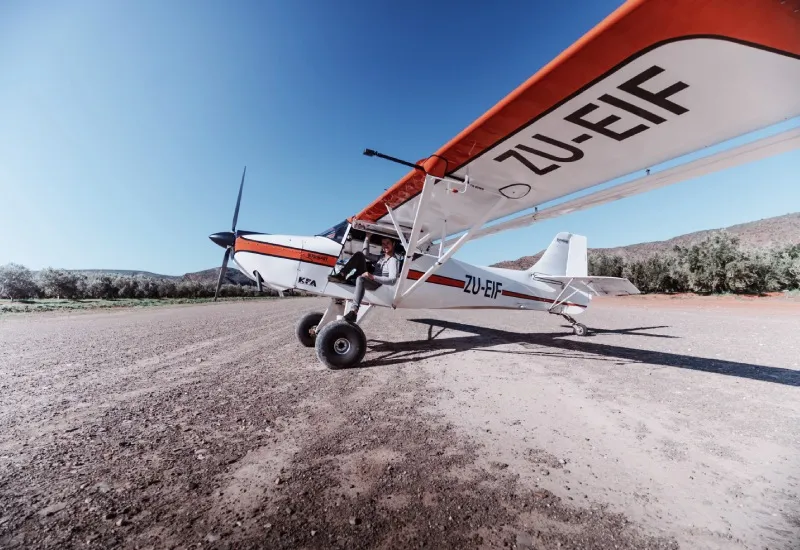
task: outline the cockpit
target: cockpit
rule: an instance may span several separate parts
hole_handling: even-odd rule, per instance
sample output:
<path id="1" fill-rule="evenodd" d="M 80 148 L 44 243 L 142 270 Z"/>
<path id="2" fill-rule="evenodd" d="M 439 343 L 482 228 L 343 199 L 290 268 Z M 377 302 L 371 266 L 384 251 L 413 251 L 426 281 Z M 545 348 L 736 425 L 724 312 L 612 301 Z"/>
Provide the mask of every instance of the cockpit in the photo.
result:
<path id="1" fill-rule="evenodd" d="M 349 220 L 344 220 L 338 224 L 316 235 L 330 239 L 343 246 L 336 264 L 342 265 L 356 252 L 362 250 L 367 236 L 367 231 L 351 228 Z M 371 233 L 371 238 L 366 250 L 368 256 L 378 258 L 381 254 L 381 239 L 387 237 L 395 241 L 395 253 L 402 257 L 405 253 L 405 249 L 393 229 L 382 227 Z"/>
<path id="2" fill-rule="evenodd" d="M 347 232 L 349 225 L 349 221 L 345 220 L 321 233 L 316 234 L 316 236 L 320 236 L 328 238 L 340 244 L 342 244 L 344 238 Z"/>

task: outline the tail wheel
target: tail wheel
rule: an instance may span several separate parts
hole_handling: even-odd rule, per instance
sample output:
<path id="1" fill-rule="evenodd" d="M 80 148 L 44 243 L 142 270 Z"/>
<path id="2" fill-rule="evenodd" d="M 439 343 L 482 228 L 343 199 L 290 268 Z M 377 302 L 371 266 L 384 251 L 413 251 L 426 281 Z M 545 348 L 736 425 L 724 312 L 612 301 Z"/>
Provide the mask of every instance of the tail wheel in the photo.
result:
<path id="1" fill-rule="evenodd" d="M 323 316 L 323 313 L 316 312 L 312 312 L 303 316 L 296 324 L 296 335 L 301 344 L 307 347 L 314 347 L 317 335 L 317 327 Z"/>
<path id="2" fill-rule="evenodd" d="M 315 347 L 318 359 L 330 369 L 348 368 L 357 365 L 363 358 L 366 351 L 366 337 L 363 331 L 359 326 L 343 320 L 339 320 L 327 324 L 317 335 Z"/>
<path id="3" fill-rule="evenodd" d="M 580 336 L 585 336 L 588 334 L 588 330 L 586 326 L 582 324 L 576 322 L 573 326 L 573 330 L 575 335 Z"/>

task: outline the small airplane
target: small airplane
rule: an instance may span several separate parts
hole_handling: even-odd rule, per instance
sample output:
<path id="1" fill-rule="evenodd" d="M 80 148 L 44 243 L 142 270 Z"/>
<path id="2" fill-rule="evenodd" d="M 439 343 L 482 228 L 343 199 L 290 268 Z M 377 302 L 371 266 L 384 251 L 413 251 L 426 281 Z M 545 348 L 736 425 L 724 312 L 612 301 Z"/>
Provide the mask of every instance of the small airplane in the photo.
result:
<path id="1" fill-rule="evenodd" d="M 587 238 L 567 232 L 558 233 L 539 261 L 526 271 L 473 266 L 452 257 L 468 241 L 522 227 L 800 147 L 800 128 L 787 130 L 659 171 L 652 167 L 800 116 L 800 3 L 761 0 L 629 0 L 432 155 L 416 164 L 367 149 L 364 154 L 408 166 L 410 171 L 357 214 L 314 236 L 277 235 L 236 230 L 244 180 L 243 172 L 231 231 L 210 235 L 211 240 L 225 249 L 217 294 L 229 259 L 261 288 L 295 289 L 331 298 L 326 312 L 310 312 L 297 322 L 296 336 L 303 345 L 315 348 L 318 359 L 329 368 L 346 368 L 360 363 L 366 351 L 366 337 L 360 325 L 375 307 L 438 309 L 495 309 L 539 311 L 566 317 L 579 337 L 589 330 L 573 318 L 587 310 L 594 295 L 632 295 L 639 292 L 628 279 L 587 275 Z M 371 258 L 380 257 L 380 241 L 388 237 L 399 255 L 397 281 L 366 290 L 355 320 L 343 314 L 354 298 L 354 285 L 338 271 L 361 249 Z M 627 177 L 628 181 L 575 198 L 569 196 Z"/>

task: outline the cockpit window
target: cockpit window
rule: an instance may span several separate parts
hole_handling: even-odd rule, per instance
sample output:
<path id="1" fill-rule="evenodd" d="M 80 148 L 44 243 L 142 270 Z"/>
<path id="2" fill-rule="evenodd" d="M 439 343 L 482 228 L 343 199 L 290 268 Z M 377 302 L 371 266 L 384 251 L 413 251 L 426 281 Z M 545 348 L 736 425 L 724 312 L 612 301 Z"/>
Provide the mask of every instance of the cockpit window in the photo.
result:
<path id="1" fill-rule="evenodd" d="M 349 224 L 346 220 L 323 232 L 317 234 L 317 236 L 322 236 L 330 239 L 336 242 L 341 244 L 346 233 Z"/>

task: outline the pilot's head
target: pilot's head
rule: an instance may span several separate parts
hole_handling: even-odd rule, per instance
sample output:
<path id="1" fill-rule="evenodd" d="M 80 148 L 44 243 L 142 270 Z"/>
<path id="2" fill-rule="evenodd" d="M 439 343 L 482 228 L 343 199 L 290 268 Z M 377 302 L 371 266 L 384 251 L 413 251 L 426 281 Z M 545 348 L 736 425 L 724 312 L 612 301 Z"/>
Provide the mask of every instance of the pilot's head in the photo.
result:
<path id="1" fill-rule="evenodd" d="M 389 238 L 384 237 L 381 242 L 382 250 L 385 255 L 390 255 L 394 254 L 395 244 L 393 240 Z"/>

